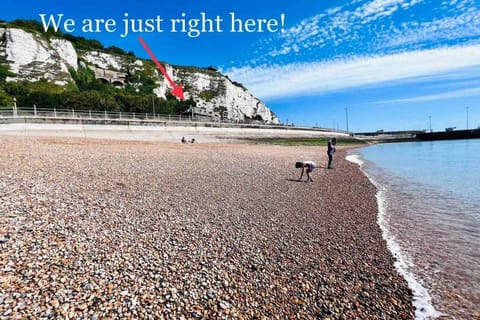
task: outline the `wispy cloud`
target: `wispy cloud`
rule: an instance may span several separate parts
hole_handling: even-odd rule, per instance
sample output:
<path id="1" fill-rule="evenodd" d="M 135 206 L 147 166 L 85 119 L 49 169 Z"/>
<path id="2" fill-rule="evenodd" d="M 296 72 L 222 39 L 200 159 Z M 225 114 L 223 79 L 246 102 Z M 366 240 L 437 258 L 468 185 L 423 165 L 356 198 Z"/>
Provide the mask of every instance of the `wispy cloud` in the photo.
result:
<path id="1" fill-rule="evenodd" d="M 425 22 L 411 22 L 405 23 L 391 30 L 391 33 L 386 41 L 381 41 L 384 43 L 383 48 L 395 47 L 411 45 L 416 45 L 427 42 L 465 39 L 479 37 L 480 35 L 480 11 L 472 10 L 459 15 Z"/>
<path id="2" fill-rule="evenodd" d="M 354 15 L 359 18 L 361 23 L 364 24 L 382 17 L 386 17 L 391 15 L 395 13 L 396 11 L 401 9 L 406 10 L 414 6 L 419 3 L 423 2 L 425 0 L 372 0 L 374 1 L 367 2 L 355 10 Z"/>
<path id="3" fill-rule="evenodd" d="M 396 52 L 423 49 L 430 49 L 450 45 L 464 44 L 468 41 L 480 42 L 480 9 L 474 0 L 357 0 L 345 2 L 342 6 L 329 8 L 322 12 L 301 21 L 284 32 L 258 43 L 254 51 L 255 55 L 248 63 L 255 65 L 270 62 L 281 64 L 285 62 L 298 61 L 323 61 L 360 55 L 374 55 L 391 54 Z"/>
<path id="4" fill-rule="evenodd" d="M 426 0 L 371 0 L 367 1 L 355 1 L 348 3 L 344 6 L 331 8 L 320 14 L 305 19 L 296 25 L 288 29 L 276 39 L 268 43 L 268 46 L 276 45 L 268 54 L 272 57 L 286 55 L 314 48 L 320 49 L 326 46 L 336 46 L 347 43 L 357 43 L 364 40 L 363 29 L 368 29 L 373 22 L 377 20 L 386 18 L 392 15 L 399 10 L 406 10 Z"/>
<path id="5" fill-rule="evenodd" d="M 480 45 L 472 45 L 426 50 L 420 50 L 382 56 L 372 56 L 323 62 L 295 63 L 279 65 L 233 68 L 224 71 L 232 78 L 247 85 L 252 92 L 263 99 L 276 99 L 300 95 L 316 95 L 356 87 L 385 83 L 390 81 L 403 80 L 407 79 L 411 80 L 417 77 L 436 76 L 443 77 L 445 74 L 463 69 L 462 72 L 468 72 L 468 67 L 477 70 L 480 65 Z"/>
<path id="6" fill-rule="evenodd" d="M 420 102 L 440 100 L 454 99 L 459 98 L 480 96 L 480 87 L 475 87 L 477 88 L 472 88 L 456 90 L 441 93 L 437 94 L 424 95 L 408 98 L 384 100 L 373 102 L 373 104 L 392 104 L 405 103 Z"/>

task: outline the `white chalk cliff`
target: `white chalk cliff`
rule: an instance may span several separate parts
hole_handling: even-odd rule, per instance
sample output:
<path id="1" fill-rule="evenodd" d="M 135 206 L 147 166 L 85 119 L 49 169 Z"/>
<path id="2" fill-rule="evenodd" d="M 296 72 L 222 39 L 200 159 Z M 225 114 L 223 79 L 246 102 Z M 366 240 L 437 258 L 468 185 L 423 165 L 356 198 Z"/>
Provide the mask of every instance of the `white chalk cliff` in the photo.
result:
<path id="1" fill-rule="evenodd" d="M 21 80 L 38 81 L 41 79 L 46 79 L 60 85 L 65 85 L 72 80 L 68 68 L 78 69 L 78 59 L 76 51 L 71 43 L 62 39 L 53 39 L 49 41 L 36 34 L 29 33 L 21 29 L 7 28 L 0 28 L 0 57 L 3 57 L 9 65 L 11 71 L 18 76 L 8 79 L 10 81 Z"/>
<path id="2" fill-rule="evenodd" d="M 48 39 L 40 34 L 30 33 L 21 29 L 0 26 L 0 63 L 7 63 L 16 77 L 10 77 L 6 81 L 38 81 L 43 79 L 63 86 L 74 80 L 68 70 L 87 67 L 93 70 L 99 68 L 116 72 L 122 72 L 134 74 L 147 68 L 145 61 L 129 56 L 118 55 L 94 50 L 88 51 L 76 50 L 70 41 L 63 39 Z M 277 116 L 261 101 L 255 97 L 245 88 L 214 69 L 206 69 L 191 67 L 173 66 L 165 63 L 165 68 L 174 81 L 183 85 L 186 99 L 192 98 L 197 104 L 197 112 L 207 115 L 216 116 L 225 116 L 232 120 L 239 121 L 247 119 L 253 119 L 268 123 L 279 123 Z M 152 76 L 157 86 L 153 92 L 159 97 L 164 98 L 171 87 L 160 73 L 152 69 Z"/>

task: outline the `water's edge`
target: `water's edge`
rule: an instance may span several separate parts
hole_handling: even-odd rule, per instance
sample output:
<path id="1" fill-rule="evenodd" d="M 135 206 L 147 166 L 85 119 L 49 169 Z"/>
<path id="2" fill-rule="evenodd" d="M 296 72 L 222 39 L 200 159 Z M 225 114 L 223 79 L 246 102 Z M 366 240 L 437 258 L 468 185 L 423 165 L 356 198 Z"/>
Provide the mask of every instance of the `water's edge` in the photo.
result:
<path id="1" fill-rule="evenodd" d="M 359 165 L 361 171 L 377 189 L 376 195 L 378 211 L 377 222 L 382 232 L 382 238 L 386 241 L 388 249 L 393 255 L 395 262 L 394 264 L 397 271 L 407 282 L 409 287 L 412 291 L 413 295 L 413 299 L 412 303 L 415 308 L 415 320 L 424 320 L 433 319 L 443 315 L 434 308 L 428 290 L 419 282 L 414 274 L 411 270 L 413 265 L 408 255 L 400 246 L 389 230 L 385 218 L 387 214 L 385 200 L 385 187 L 379 183 L 367 172 L 363 169 L 364 162 L 359 154 L 349 151 L 346 160 Z"/>

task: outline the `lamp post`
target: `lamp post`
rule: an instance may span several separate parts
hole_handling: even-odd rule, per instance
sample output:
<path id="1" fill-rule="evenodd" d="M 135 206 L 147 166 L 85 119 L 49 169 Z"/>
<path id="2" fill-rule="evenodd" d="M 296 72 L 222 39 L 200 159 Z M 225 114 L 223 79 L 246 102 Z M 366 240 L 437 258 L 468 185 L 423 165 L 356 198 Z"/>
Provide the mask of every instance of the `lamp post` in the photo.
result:
<path id="1" fill-rule="evenodd" d="M 468 123 L 469 117 L 469 108 L 467 105 L 466 110 L 466 128 L 468 131 L 469 127 L 469 121 Z"/>
<path id="2" fill-rule="evenodd" d="M 347 133 L 349 132 L 349 128 L 348 117 L 348 108 L 345 108 L 346 116 L 346 129 Z"/>
<path id="3" fill-rule="evenodd" d="M 155 119 L 155 95 L 153 95 L 152 98 L 152 107 L 153 115 L 153 119 Z"/>
<path id="4" fill-rule="evenodd" d="M 431 120 L 431 116 L 429 116 L 429 131 L 432 132 Z"/>
<path id="5" fill-rule="evenodd" d="M 13 117 L 15 117 L 15 119 L 18 115 L 17 106 L 17 101 L 16 97 L 13 97 L 13 104 L 14 102 L 13 109 Z"/>

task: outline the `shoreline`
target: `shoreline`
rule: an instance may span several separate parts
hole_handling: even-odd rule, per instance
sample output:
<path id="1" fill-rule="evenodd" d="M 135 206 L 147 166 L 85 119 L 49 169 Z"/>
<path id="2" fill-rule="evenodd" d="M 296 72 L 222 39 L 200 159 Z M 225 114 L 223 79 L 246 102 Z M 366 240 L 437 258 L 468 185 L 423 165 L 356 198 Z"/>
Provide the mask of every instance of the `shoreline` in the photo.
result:
<path id="1" fill-rule="evenodd" d="M 439 142 L 420 146 L 416 143 L 397 145 L 384 145 L 356 151 L 364 158 L 363 170 L 379 190 L 378 194 L 380 217 L 379 223 L 384 229 L 386 237 L 398 259 L 401 270 L 413 290 L 417 319 L 475 319 L 480 315 L 478 290 L 475 284 L 479 278 L 478 257 L 471 249 L 478 247 L 478 209 L 476 205 L 478 198 L 475 175 L 469 174 L 475 167 L 473 160 L 480 145 L 471 139 L 447 143 Z M 451 149 L 462 147 L 470 152 L 456 158 L 446 158 L 441 155 Z M 468 159 L 461 168 L 455 166 L 459 159 Z M 396 154 L 410 154 L 399 159 Z M 409 167 L 408 163 L 415 163 L 414 169 Z"/>
<path id="2" fill-rule="evenodd" d="M 364 160 L 359 154 L 349 153 L 345 159 L 358 165 L 363 174 L 367 177 L 377 190 L 376 197 L 378 204 L 378 220 L 377 222 L 382 231 L 382 234 L 392 255 L 395 259 L 395 267 L 397 271 L 407 282 L 409 287 L 413 293 L 412 302 L 415 308 L 415 319 L 420 320 L 435 318 L 445 315 L 436 310 L 432 303 L 432 299 L 427 289 L 418 281 L 416 277 L 409 269 L 411 262 L 394 238 L 387 227 L 385 219 L 387 214 L 386 209 L 386 201 L 383 188 L 369 173 L 363 170 Z"/>
<path id="3" fill-rule="evenodd" d="M 0 182 L 7 192 L 1 195 L 1 210 L 7 214 L 0 218 L 2 257 L 0 269 L 3 304 L 0 304 L 0 316 L 28 315 L 85 316 L 147 316 L 173 318 L 181 316 L 248 319 L 256 317 L 279 318 L 298 316 L 305 318 L 368 318 L 413 319 L 412 295 L 405 280 L 395 270 L 393 257 L 384 240 L 377 222 L 376 189 L 356 165 L 345 160 L 346 149 L 340 149 L 335 157 L 336 170 L 324 169 L 327 161 L 325 147 L 294 147 L 235 145 L 178 145 L 169 143 L 112 141 L 64 138 L 1 138 L 0 143 L 6 152 L 0 155 Z M 300 172 L 292 166 L 299 159 L 313 159 L 323 166 L 313 171 L 314 183 L 307 184 L 296 181 Z"/>

